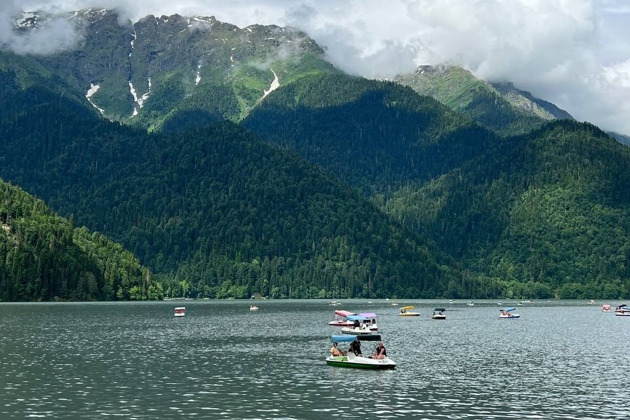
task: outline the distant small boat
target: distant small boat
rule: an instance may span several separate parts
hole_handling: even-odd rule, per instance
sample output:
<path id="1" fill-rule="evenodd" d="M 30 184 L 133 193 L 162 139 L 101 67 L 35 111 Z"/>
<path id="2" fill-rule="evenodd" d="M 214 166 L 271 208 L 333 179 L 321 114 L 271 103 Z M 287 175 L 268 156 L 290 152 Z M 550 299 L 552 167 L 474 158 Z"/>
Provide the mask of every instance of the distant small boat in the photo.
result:
<path id="1" fill-rule="evenodd" d="M 334 320 L 329 322 L 328 325 L 332 326 L 345 327 L 352 326 L 354 321 L 347 320 L 347 316 L 356 315 L 356 313 L 344 310 L 335 310 L 334 315 Z"/>
<path id="2" fill-rule="evenodd" d="M 365 326 L 363 325 L 359 327 L 344 327 L 340 330 L 343 334 L 352 335 L 358 335 L 362 336 L 367 335 L 371 335 L 374 333 Z"/>
<path id="3" fill-rule="evenodd" d="M 514 307 L 509 307 L 502 310 L 500 310 L 500 313 L 499 318 L 506 319 L 517 319 L 521 317 L 519 316 L 521 315 L 512 313 L 515 309 Z"/>
<path id="4" fill-rule="evenodd" d="M 176 307 L 174 310 L 174 316 L 177 317 L 184 317 L 185 315 L 185 307 Z"/>
<path id="5" fill-rule="evenodd" d="M 334 300 L 329 302 L 329 306 L 340 306 L 342 303 L 338 301 Z"/>
<path id="6" fill-rule="evenodd" d="M 252 311 L 258 311 L 259 309 L 259 307 L 255 305 L 250 305 L 250 306 L 249 310 Z"/>
<path id="7" fill-rule="evenodd" d="M 609 304 L 603 304 L 602 307 L 602 311 L 605 312 L 611 312 L 611 305 Z"/>
<path id="8" fill-rule="evenodd" d="M 446 319 L 446 315 L 443 313 L 447 310 L 445 308 L 439 307 L 440 308 L 435 308 L 432 314 L 432 319 L 439 320 L 444 320 Z"/>
<path id="9" fill-rule="evenodd" d="M 474 302 L 470 301 L 467 303 L 467 306 L 474 306 Z"/>
<path id="10" fill-rule="evenodd" d="M 630 316 L 630 307 L 629 307 L 625 304 L 621 304 L 615 308 L 615 315 L 618 316 Z"/>
<path id="11" fill-rule="evenodd" d="M 405 306 L 400 309 L 399 317 L 400 316 L 418 316 L 421 314 L 412 310 L 416 308 L 413 306 Z"/>

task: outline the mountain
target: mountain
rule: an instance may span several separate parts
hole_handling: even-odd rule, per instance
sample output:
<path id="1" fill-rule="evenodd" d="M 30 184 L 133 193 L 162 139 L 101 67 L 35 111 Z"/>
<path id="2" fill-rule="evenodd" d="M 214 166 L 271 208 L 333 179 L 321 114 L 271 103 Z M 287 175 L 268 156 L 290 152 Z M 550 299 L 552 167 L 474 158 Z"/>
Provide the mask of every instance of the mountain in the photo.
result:
<path id="1" fill-rule="evenodd" d="M 417 235 L 405 230 L 352 188 L 291 153 L 266 144 L 231 122 L 219 122 L 202 129 L 173 134 L 153 134 L 99 118 L 90 108 L 77 109 L 75 103 L 41 86 L 20 89 L 9 83 L 15 75 L 4 74 L 2 113 L 0 117 L 0 156 L 4 158 L 0 176 L 43 198 L 57 213 L 73 217 L 76 223 L 103 232 L 135 253 L 163 283 L 167 296 L 228 297 L 249 297 L 253 292 L 272 297 L 330 297 L 439 296 L 446 292 L 449 283 L 460 282 L 456 263 Z"/>
<path id="2" fill-rule="evenodd" d="M 155 299 L 162 297 L 161 285 L 152 282 L 149 273 L 129 251 L 98 233 L 91 232 L 84 228 L 75 228 L 72 221 L 60 217 L 52 212 L 42 201 L 31 196 L 19 188 L 0 181 L 0 301 L 73 300 Z"/>
<path id="3" fill-rule="evenodd" d="M 623 221 L 630 216 L 626 201 L 630 197 L 628 171 L 630 161 L 626 148 L 592 126 L 559 120 L 518 138 L 503 138 L 451 112 L 435 101 L 394 83 L 369 81 L 340 75 L 321 75 L 302 79 L 275 92 L 248 115 L 243 124 L 270 142 L 293 150 L 371 196 L 384 211 L 421 236 L 427 236 L 477 278 L 476 286 L 452 285 L 447 294 L 457 297 L 502 295 L 548 298 L 553 296 L 580 298 L 591 296 L 621 297 L 630 293 L 627 246 L 630 238 Z M 567 210 L 561 222 L 549 222 L 540 215 L 553 219 L 564 203 Z M 564 222 L 585 227 L 567 231 Z M 523 248 L 522 236 L 529 237 L 530 248 Z M 520 200 L 526 200 L 529 207 L 519 210 Z M 551 199 L 539 189 L 558 196 Z M 584 242 L 597 252 L 594 256 Z M 589 214 L 598 215 L 593 221 Z"/>
<path id="4" fill-rule="evenodd" d="M 609 132 L 608 134 L 612 137 L 614 138 L 621 143 L 627 146 L 630 146 L 630 136 L 627 136 L 619 133 L 613 132 Z"/>
<path id="5" fill-rule="evenodd" d="M 303 78 L 272 93 L 246 117 L 242 124 L 269 142 L 295 151 L 313 163 L 324 167 L 342 180 L 360 189 L 370 196 L 389 193 L 410 182 L 424 182 L 460 165 L 483 151 L 498 140 L 498 136 L 448 109 L 430 97 L 419 95 L 409 88 L 396 83 L 370 80 L 345 75 L 323 74 Z"/>
<path id="6" fill-rule="evenodd" d="M 422 81 L 439 101 L 398 82 L 368 80 L 343 74 L 327 63 L 321 49 L 304 34 L 285 28 L 255 26 L 242 29 L 207 18 L 153 17 L 121 25 L 115 13 L 87 11 L 69 17 L 88 21 L 80 49 L 47 56 L 18 57 L 7 53 L 0 55 L 0 176 L 42 198 L 56 212 L 124 244 L 150 268 L 169 296 L 246 297 L 255 292 L 272 297 L 535 297 L 614 298 L 630 296 L 628 266 L 627 149 L 593 126 L 558 119 L 569 115 L 509 85 L 487 85 L 458 68 L 426 69 Z M 206 53 L 214 59 L 200 68 L 192 56 Z M 194 27 L 195 22 L 211 25 L 205 33 Z M 294 45 L 289 58 L 281 52 Z M 238 47 L 249 53 L 237 57 Z M 195 37 L 210 36 L 196 44 Z"/>
<path id="7" fill-rule="evenodd" d="M 521 134 L 539 127 L 547 121 L 558 119 L 573 119 L 569 114 L 550 103 L 535 97 L 529 93 L 518 89 L 511 83 L 507 82 L 499 83 L 490 83 L 478 79 L 468 71 L 458 66 L 419 66 L 414 73 L 397 76 L 394 80 L 399 83 L 412 87 L 416 92 L 433 97 L 450 108 L 503 135 Z"/>
<path id="8" fill-rule="evenodd" d="M 399 190 L 386 205 L 388 213 L 406 225 L 430 235 L 441 248 L 462 262 L 464 268 L 505 282 L 504 296 L 517 297 L 586 299 L 592 296 L 614 299 L 630 296 L 630 179 L 630 150 L 593 126 L 569 121 L 559 121 L 548 124 L 529 134 L 499 143 L 486 153 L 418 188 L 408 187 Z"/>
<path id="9" fill-rule="evenodd" d="M 165 123 L 171 131 L 190 124 L 208 123 L 225 119 L 237 121 L 261 100 L 265 94 L 278 86 L 312 73 L 338 71 L 323 58 L 324 51 L 304 33 L 294 29 L 271 26 L 253 25 L 242 29 L 230 24 L 217 21 L 214 17 L 148 16 L 135 23 L 123 21 L 116 11 L 89 9 L 64 16 L 77 27 L 82 39 L 77 48 L 56 54 L 32 57 L 79 92 L 83 92 L 88 101 L 107 118 L 129 124 L 135 124 L 151 130 L 161 129 Z M 29 19 L 19 20 L 23 31 L 33 31 L 45 23 L 45 16 L 31 13 Z M 178 120 L 169 122 L 173 113 L 179 113 Z"/>

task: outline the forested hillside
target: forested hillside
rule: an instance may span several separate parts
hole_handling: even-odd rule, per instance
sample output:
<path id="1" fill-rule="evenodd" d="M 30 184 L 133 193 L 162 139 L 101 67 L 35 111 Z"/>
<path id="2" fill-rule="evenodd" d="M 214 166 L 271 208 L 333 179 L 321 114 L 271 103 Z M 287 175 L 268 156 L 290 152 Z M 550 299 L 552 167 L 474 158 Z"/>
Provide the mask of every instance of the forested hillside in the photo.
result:
<path id="1" fill-rule="evenodd" d="M 463 263 L 466 269 L 502 281 L 506 296 L 578 298 L 618 298 L 630 296 L 630 150 L 593 126 L 571 122 L 556 122 L 528 135 L 507 140 L 486 154 L 420 188 L 408 187 L 401 189 L 386 205 L 387 211 L 407 226 L 430 235 L 441 247 Z"/>
<path id="2" fill-rule="evenodd" d="M 34 198 L 19 188 L 0 181 L 0 301 L 150 299 L 160 299 L 163 295 L 161 285 L 152 281 L 147 269 L 142 267 L 137 258 L 118 244 L 114 243 L 99 233 L 93 233 L 84 228 L 75 228 L 73 222 L 55 215 L 42 201 Z"/>
<path id="3" fill-rule="evenodd" d="M 370 195 L 388 193 L 412 181 L 426 181 L 458 166 L 484 151 L 498 140 L 497 136 L 451 111 L 431 98 L 420 96 L 409 88 L 390 82 L 379 82 L 342 75 L 318 75 L 299 80 L 270 94 L 245 120 L 242 124 L 269 142 L 294 150 L 309 161 L 324 167 L 340 178 Z"/>
<path id="4" fill-rule="evenodd" d="M 73 216 L 76 224 L 99 230 L 128 247 L 163 280 L 167 295 L 210 297 L 249 297 L 253 292 L 274 297 L 417 296 L 433 297 L 443 295 L 452 285 L 462 281 L 455 263 L 426 241 L 402 228 L 352 188 L 293 154 L 267 145 L 232 123 L 219 123 L 201 130 L 170 135 L 154 135 L 99 119 L 45 89 L 33 87 L 25 90 L 7 90 L 3 104 L 7 112 L 0 117 L 0 155 L 5 159 L 0 176 L 45 199 L 60 214 Z"/>
<path id="5" fill-rule="evenodd" d="M 275 92 L 245 120 L 244 124 L 269 141 L 294 150 L 370 195 L 383 209 L 416 233 L 431 236 L 441 249 L 463 263 L 466 270 L 482 284 L 500 285 L 500 291 L 477 290 L 460 283 L 461 289 L 451 288 L 451 293 L 460 297 L 496 294 L 500 295 L 553 297 L 628 296 L 628 233 L 624 225 L 629 209 L 616 201 L 630 197 L 629 191 L 622 180 L 628 180 L 628 150 L 598 130 L 572 123 L 558 123 L 523 137 L 501 139 L 484 129 L 450 114 L 430 99 L 416 96 L 395 85 L 358 79 L 344 80 L 348 76 L 320 76 L 302 80 L 289 87 Z M 562 223 L 545 224 L 542 215 L 555 219 L 565 200 L 568 218 L 573 225 L 583 227 L 566 230 Z M 519 213 L 518 200 L 526 200 L 530 212 Z M 522 235 L 531 239 L 526 247 L 520 239 Z"/>

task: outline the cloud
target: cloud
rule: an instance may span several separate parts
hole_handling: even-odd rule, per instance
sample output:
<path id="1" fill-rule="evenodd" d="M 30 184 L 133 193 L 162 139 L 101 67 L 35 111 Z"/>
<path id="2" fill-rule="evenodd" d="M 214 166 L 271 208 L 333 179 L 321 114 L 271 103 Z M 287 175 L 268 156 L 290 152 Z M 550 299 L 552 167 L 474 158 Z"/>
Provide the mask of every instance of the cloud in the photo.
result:
<path id="1" fill-rule="evenodd" d="M 630 86 L 626 85 L 630 77 L 630 27 L 627 23 L 630 13 L 627 0 L 392 0 L 241 0 L 219 1 L 202 0 L 9 0 L 8 7 L 4 6 L 0 11 L 21 9 L 74 10 L 91 7 L 97 1 L 99 7 L 116 8 L 133 21 L 150 14 L 158 16 L 171 14 L 215 16 L 219 20 L 243 27 L 254 23 L 293 26 L 306 32 L 325 48 L 330 59 L 336 66 L 348 72 L 369 77 L 390 77 L 400 73 L 412 71 L 417 65 L 449 63 L 461 65 L 485 80 L 510 80 L 520 87 L 567 110 L 579 120 L 587 120 L 608 129 L 630 134 Z M 57 40 L 63 45 L 66 40 L 61 29 L 56 27 Z M 6 39 L 0 28 L 0 41 Z"/>
<path id="2" fill-rule="evenodd" d="M 42 55 L 53 53 L 74 48 L 81 39 L 80 29 L 76 23 L 64 18 L 53 18 L 39 21 L 35 27 L 38 29 L 24 32 L 17 31 L 15 27 L 16 17 L 21 16 L 21 11 L 20 2 L 13 0 L 3 2 L 0 6 L 0 47 L 19 54 Z"/>

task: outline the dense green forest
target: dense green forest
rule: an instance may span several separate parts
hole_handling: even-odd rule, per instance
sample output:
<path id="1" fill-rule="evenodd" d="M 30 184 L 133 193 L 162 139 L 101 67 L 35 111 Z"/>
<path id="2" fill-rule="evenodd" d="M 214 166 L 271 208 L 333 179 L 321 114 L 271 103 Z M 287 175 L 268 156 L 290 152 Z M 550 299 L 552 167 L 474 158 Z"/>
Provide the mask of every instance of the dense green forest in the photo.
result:
<path id="1" fill-rule="evenodd" d="M 40 200 L 31 196 L 19 188 L 0 181 L 0 301 L 98 300 L 159 299 L 164 296 L 161 285 L 152 281 L 148 269 L 142 267 L 135 256 L 120 245 L 112 242 L 103 235 L 83 228 L 75 228 L 72 221 L 57 216 Z"/>
<path id="2" fill-rule="evenodd" d="M 464 268 L 501 281 L 507 296 L 539 298 L 617 298 L 630 296 L 630 150 L 591 125 L 567 121 L 551 123 L 533 133 L 504 141 L 501 145 L 467 164 L 420 187 L 407 186 L 399 191 L 386 204 L 387 212 L 409 227 L 431 236 L 441 248 L 463 263 Z"/>
<path id="3" fill-rule="evenodd" d="M 268 145 L 233 123 L 222 122 L 203 129 L 168 135 L 152 134 L 99 119 L 45 89 L 34 87 L 6 94 L 3 106 L 9 111 L 0 118 L 1 155 L 5 160 L 0 175 L 44 199 L 57 212 L 74 218 L 76 224 L 97 230 L 122 243 L 150 267 L 163 284 L 166 296 L 215 297 L 249 297 L 253 292 L 272 297 L 383 297 L 388 296 L 429 297 L 440 296 L 462 281 L 456 264 L 428 242 L 403 228 L 357 192 L 328 173 L 293 154 Z"/>
<path id="4" fill-rule="evenodd" d="M 329 170 L 338 177 L 369 195 L 386 194 L 412 181 L 426 181 L 460 165 L 483 152 L 499 140 L 496 135 L 456 114 L 430 97 L 421 97 L 411 89 L 391 82 L 379 82 L 342 75 L 316 75 L 298 81 L 274 92 L 244 120 L 243 125 L 256 133 L 267 141 L 295 151 L 308 160 Z"/>

